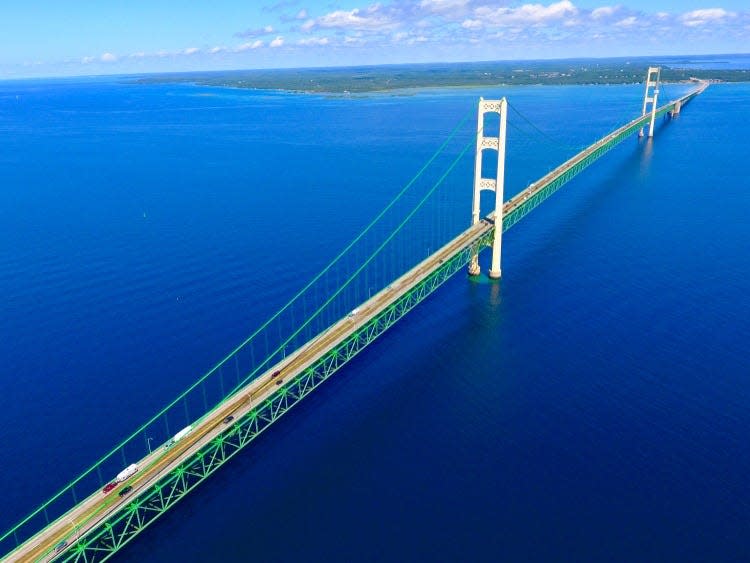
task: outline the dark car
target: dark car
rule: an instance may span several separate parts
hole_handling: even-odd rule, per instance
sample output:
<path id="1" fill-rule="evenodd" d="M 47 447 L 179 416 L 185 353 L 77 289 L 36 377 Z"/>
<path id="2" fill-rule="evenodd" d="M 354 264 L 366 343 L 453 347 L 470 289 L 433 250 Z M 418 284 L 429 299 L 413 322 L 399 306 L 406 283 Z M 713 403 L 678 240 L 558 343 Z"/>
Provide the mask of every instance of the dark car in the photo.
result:
<path id="1" fill-rule="evenodd" d="M 277 385 L 277 386 L 282 384 L 283 383 L 283 379 L 278 379 L 280 380 L 277 380 L 275 384 Z"/>
<path id="2" fill-rule="evenodd" d="M 131 492 L 133 487 L 128 485 L 121 490 L 120 490 L 118 494 L 121 498 L 122 497 L 126 495 L 130 492 Z"/>
<path id="3" fill-rule="evenodd" d="M 56 554 L 61 552 L 68 544 L 67 541 L 60 541 L 55 547 L 55 552 Z"/>
<path id="4" fill-rule="evenodd" d="M 108 484 L 103 487 L 102 492 L 106 494 L 112 491 L 116 487 L 118 483 L 114 482 L 112 482 Z"/>
<path id="5" fill-rule="evenodd" d="M 223 424 L 228 424 L 234 420 L 234 416 L 230 415 L 223 419 Z"/>
<path id="6" fill-rule="evenodd" d="M 281 371 L 282 370 L 276 370 L 278 371 L 274 371 L 271 375 L 271 378 L 274 378 L 280 375 Z"/>

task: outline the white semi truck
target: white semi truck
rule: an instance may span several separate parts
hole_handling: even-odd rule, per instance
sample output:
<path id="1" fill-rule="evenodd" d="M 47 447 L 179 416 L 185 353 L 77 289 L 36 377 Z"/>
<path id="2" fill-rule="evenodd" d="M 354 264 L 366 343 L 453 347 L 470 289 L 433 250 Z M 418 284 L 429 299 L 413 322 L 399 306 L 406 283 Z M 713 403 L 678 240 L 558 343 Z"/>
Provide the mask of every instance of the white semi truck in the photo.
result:
<path id="1" fill-rule="evenodd" d="M 178 432 L 167 442 L 165 448 L 169 448 L 176 443 L 189 434 L 193 428 L 191 424 Z"/>
<path id="2" fill-rule="evenodd" d="M 118 483 L 122 482 L 126 480 L 133 475 L 138 471 L 138 464 L 131 464 L 122 471 L 118 473 L 115 479 L 115 482 Z"/>

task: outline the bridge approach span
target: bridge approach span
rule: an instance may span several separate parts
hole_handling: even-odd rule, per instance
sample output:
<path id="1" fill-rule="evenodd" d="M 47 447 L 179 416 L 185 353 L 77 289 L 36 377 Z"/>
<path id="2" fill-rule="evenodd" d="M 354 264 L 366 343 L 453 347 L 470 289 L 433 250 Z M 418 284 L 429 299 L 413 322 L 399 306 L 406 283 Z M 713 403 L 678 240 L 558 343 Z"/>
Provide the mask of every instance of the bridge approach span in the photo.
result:
<path id="1" fill-rule="evenodd" d="M 492 244 L 496 220 L 494 212 L 460 234 L 339 321 L 227 398 L 193 424 L 193 430 L 179 442 L 168 448 L 160 447 L 138 462 L 139 471 L 107 494 L 97 491 L 2 558 L 9 561 L 103 561 L 120 549 L 324 381 L 456 273 L 468 265 L 474 253 Z M 651 120 L 651 113 L 638 117 L 600 139 L 521 191 L 502 206 L 502 231 L 509 229 L 576 175 Z M 693 91 L 658 108 L 655 116 L 677 112 L 708 86 L 701 81 Z M 118 496 L 124 487 L 133 487 L 127 495 Z M 226 424 L 227 417 L 234 417 Z"/>

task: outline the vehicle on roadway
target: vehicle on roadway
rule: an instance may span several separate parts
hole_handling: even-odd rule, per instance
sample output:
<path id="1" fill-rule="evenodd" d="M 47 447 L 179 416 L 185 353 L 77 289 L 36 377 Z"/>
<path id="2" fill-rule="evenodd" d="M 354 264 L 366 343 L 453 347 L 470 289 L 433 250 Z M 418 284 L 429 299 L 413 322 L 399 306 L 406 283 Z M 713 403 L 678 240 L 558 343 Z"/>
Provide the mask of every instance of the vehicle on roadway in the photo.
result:
<path id="1" fill-rule="evenodd" d="M 132 491 L 133 487 L 129 485 L 127 486 L 126 486 L 121 490 L 120 490 L 118 494 L 121 498 L 122 497 L 126 495 Z"/>
<path id="2" fill-rule="evenodd" d="M 64 540 L 56 544 L 54 552 L 57 554 L 61 552 L 68 544 L 68 542 Z"/>
<path id="3" fill-rule="evenodd" d="M 116 482 L 111 482 L 104 486 L 102 490 L 103 493 L 106 494 L 110 492 L 117 487 L 118 483 Z"/>
<path id="4" fill-rule="evenodd" d="M 359 312 L 359 307 L 358 307 L 354 309 L 346 316 L 350 318 L 351 318 L 356 316 Z"/>
<path id="5" fill-rule="evenodd" d="M 166 443 L 165 448 L 166 449 L 170 448 L 173 445 L 178 442 L 192 431 L 193 427 L 192 425 L 188 425 L 188 426 L 184 428 L 178 432 Z"/>
<path id="6" fill-rule="evenodd" d="M 120 483 L 124 481 L 133 475 L 138 471 L 138 465 L 134 463 L 130 465 L 118 474 L 115 479 L 115 483 Z"/>
<path id="7" fill-rule="evenodd" d="M 281 370 L 275 370 L 271 375 L 272 380 L 274 378 L 275 378 L 281 374 Z"/>
<path id="8" fill-rule="evenodd" d="M 228 424 L 234 420 L 234 416 L 230 415 L 226 417 L 222 420 L 223 424 Z"/>

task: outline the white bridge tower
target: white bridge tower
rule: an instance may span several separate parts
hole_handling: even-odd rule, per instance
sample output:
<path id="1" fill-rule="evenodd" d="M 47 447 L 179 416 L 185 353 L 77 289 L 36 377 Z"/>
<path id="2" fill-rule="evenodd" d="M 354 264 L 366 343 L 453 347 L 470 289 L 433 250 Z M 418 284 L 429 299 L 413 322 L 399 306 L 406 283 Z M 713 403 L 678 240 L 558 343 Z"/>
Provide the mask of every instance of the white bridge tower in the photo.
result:
<path id="1" fill-rule="evenodd" d="M 489 273 L 490 278 L 497 279 L 501 278 L 501 246 L 503 222 L 503 200 L 507 110 L 507 101 L 504 97 L 500 100 L 485 100 L 480 97 L 478 112 L 477 141 L 476 149 L 472 217 L 472 226 L 480 222 L 480 195 L 483 190 L 495 191 L 494 232 L 491 267 Z M 484 150 L 497 150 L 497 165 L 494 179 L 482 177 L 482 159 Z M 499 132 L 497 137 L 484 136 L 485 118 L 486 113 L 495 113 L 499 115 Z M 478 248 L 471 257 L 468 271 L 470 275 L 475 276 L 480 274 L 480 268 L 478 258 Z"/>
<path id="2" fill-rule="evenodd" d="M 659 92 L 660 74 L 660 67 L 649 67 L 645 84 L 645 90 L 642 113 L 644 117 L 647 113 L 647 107 L 649 103 L 651 104 L 650 111 L 651 117 L 648 137 L 653 137 L 657 105 L 657 101 Z M 639 137 L 643 137 L 644 133 L 644 129 L 642 127 L 639 132 Z M 653 86 L 653 93 L 650 97 L 649 92 Z"/>

